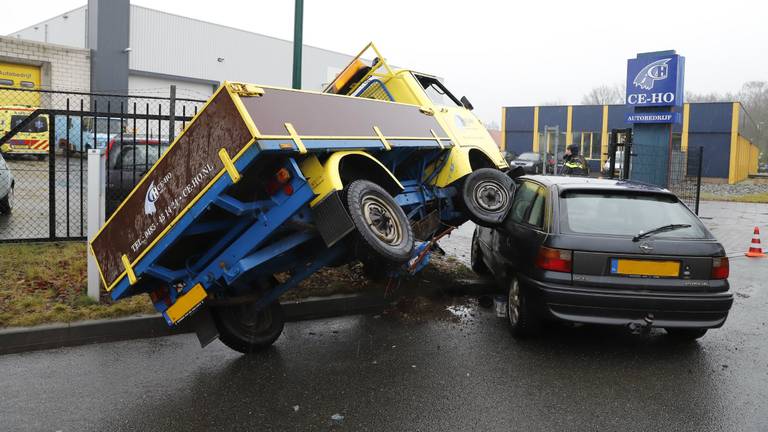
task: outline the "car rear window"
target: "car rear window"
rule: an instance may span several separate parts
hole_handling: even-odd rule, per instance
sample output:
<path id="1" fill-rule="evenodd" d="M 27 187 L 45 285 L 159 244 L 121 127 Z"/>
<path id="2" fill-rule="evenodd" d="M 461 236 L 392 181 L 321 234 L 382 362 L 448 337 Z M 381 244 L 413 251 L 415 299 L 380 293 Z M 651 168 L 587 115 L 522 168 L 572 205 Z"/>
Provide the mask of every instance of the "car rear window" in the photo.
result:
<path id="1" fill-rule="evenodd" d="M 654 234 L 655 238 L 682 238 L 691 239 L 710 238 L 709 233 L 700 221 L 688 208 L 672 195 L 625 192 L 585 191 L 566 191 L 560 198 L 560 223 L 561 231 L 567 233 L 631 236 L 670 224 L 688 224 L 692 227 Z"/>

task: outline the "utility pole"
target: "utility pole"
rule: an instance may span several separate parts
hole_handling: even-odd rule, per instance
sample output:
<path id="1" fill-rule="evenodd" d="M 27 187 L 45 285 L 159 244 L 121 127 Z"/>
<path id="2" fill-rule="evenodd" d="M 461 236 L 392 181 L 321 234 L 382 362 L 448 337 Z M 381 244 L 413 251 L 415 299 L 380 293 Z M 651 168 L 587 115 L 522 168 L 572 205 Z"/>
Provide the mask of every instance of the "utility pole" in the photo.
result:
<path id="1" fill-rule="evenodd" d="M 302 54 L 303 18 L 303 0 L 295 0 L 294 42 L 293 49 L 293 74 L 292 87 L 295 89 L 301 89 Z"/>

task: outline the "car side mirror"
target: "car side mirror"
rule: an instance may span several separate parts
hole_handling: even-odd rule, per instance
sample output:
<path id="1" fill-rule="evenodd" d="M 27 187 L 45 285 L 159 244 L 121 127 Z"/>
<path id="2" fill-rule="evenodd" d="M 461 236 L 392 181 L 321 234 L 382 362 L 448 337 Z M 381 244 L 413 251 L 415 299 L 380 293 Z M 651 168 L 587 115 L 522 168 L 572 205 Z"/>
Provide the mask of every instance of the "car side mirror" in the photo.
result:
<path id="1" fill-rule="evenodd" d="M 460 100 L 461 104 L 468 110 L 472 111 L 473 110 L 473 106 L 467 98 L 466 96 L 462 96 Z"/>

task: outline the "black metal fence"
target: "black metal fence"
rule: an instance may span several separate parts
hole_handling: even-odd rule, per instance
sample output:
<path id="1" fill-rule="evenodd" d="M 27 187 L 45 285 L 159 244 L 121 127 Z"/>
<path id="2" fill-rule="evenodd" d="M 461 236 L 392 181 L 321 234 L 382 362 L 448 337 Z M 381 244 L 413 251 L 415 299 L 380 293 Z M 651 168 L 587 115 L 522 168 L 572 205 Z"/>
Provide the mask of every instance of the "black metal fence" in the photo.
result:
<path id="1" fill-rule="evenodd" d="M 0 242 L 84 239 L 87 233 L 87 150 L 95 148 L 104 149 L 107 166 L 105 184 L 107 217 L 130 191 L 199 109 L 205 101 L 172 97 L 159 97 L 0 88 L 0 150 L 6 162 L 5 168 L 0 162 L 0 195 L 4 194 L 3 179 L 13 179 L 12 210 L 0 215 Z"/>
<path id="2" fill-rule="evenodd" d="M 681 201 L 685 203 L 688 207 L 698 215 L 699 211 L 701 184 L 703 156 L 703 147 L 690 148 L 685 151 L 675 149 L 670 153 L 668 183 L 668 189 L 677 195 Z"/>

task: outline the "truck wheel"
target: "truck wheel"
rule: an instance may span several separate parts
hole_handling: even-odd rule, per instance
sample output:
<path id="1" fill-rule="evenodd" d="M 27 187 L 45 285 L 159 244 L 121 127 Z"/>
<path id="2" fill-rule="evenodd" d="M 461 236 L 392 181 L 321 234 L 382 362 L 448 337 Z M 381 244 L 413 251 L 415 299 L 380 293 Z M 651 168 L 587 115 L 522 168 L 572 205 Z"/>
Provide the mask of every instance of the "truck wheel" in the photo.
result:
<path id="1" fill-rule="evenodd" d="M 11 187 L 8 193 L 4 198 L 0 199 L 0 214 L 7 215 L 11 214 L 13 208 L 14 200 L 14 189 L 15 188 Z"/>
<path id="2" fill-rule="evenodd" d="M 400 264 L 409 261 L 414 244 L 414 238 L 411 226 L 403 210 L 394 200 L 392 196 L 381 187 L 367 180 L 356 180 L 348 185 L 345 190 L 347 208 L 356 229 L 355 243 L 354 250 L 358 258 L 365 263 L 382 258 L 389 263 Z"/>
<path id="3" fill-rule="evenodd" d="M 260 311 L 254 311 L 254 303 L 213 307 L 212 311 L 221 342 L 233 350 L 246 354 L 258 352 L 270 347 L 282 333 L 285 321 L 283 310 L 279 302 L 276 301 Z"/>
<path id="4" fill-rule="evenodd" d="M 482 258 L 482 253 L 480 249 L 479 241 L 477 238 L 477 228 L 473 233 L 472 241 L 471 246 L 471 251 L 470 260 L 471 268 L 476 274 L 481 275 L 488 275 L 490 272 L 488 268 L 484 262 Z"/>
<path id="5" fill-rule="evenodd" d="M 515 187 L 512 179 L 499 170 L 488 168 L 481 168 L 469 174 L 464 182 L 462 195 L 464 205 L 470 219 L 478 225 L 492 227 L 500 223 L 504 218 L 511 207 Z"/>

